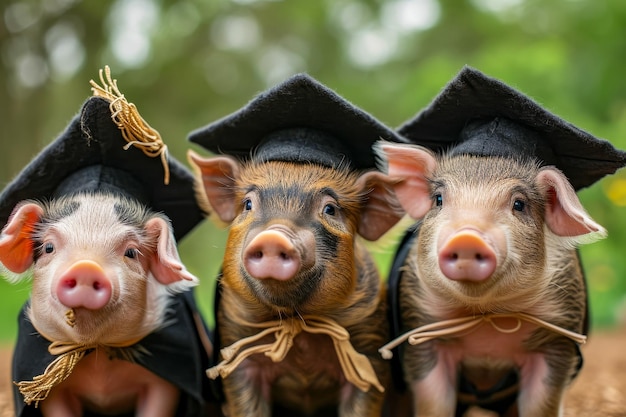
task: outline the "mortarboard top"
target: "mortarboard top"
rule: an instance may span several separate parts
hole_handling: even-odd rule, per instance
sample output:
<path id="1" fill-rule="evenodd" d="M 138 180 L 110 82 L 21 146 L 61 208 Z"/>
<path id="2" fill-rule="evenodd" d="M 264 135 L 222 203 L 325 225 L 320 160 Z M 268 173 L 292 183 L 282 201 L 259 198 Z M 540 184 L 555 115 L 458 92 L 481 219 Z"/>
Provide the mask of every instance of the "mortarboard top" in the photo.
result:
<path id="1" fill-rule="evenodd" d="M 278 85 L 260 94 L 239 110 L 190 134 L 189 140 L 213 152 L 227 154 L 243 159 L 251 158 L 263 161 L 277 160 L 295 162 L 312 162 L 336 168 L 339 164 L 349 164 L 355 169 L 375 168 L 375 160 L 371 149 L 373 144 L 380 139 L 397 142 L 407 142 L 403 138 L 367 113 L 353 105 L 306 74 L 297 74 Z"/>
<path id="2" fill-rule="evenodd" d="M 193 185 L 193 176 L 187 168 L 166 153 L 167 149 L 157 132 L 145 123 L 132 104 L 128 103 L 120 92 L 106 67 L 108 86 L 100 73 L 103 88 L 92 82 L 95 97 L 89 98 L 84 104 L 80 113 L 73 118 L 65 130 L 24 168 L 0 194 L 0 228 L 4 227 L 15 206 L 22 200 L 30 199 L 45 200 L 82 191 L 110 191 L 136 199 L 158 212 L 162 212 L 171 220 L 176 240 L 180 239 L 203 219 L 203 214 L 196 203 Z"/>
<path id="3" fill-rule="evenodd" d="M 589 186 L 608 174 L 612 174 L 626 164 L 626 153 L 615 148 L 607 141 L 597 138 L 554 115 L 526 96 L 496 79 L 491 78 L 470 67 L 464 67 L 433 101 L 413 119 L 402 125 L 398 130 L 401 135 L 416 143 L 436 151 L 448 149 L 452 155 L 467 154 L 481 156 L 536 157 L 546 165 L 553 165 L 562 170 L 576 190 Z"/>

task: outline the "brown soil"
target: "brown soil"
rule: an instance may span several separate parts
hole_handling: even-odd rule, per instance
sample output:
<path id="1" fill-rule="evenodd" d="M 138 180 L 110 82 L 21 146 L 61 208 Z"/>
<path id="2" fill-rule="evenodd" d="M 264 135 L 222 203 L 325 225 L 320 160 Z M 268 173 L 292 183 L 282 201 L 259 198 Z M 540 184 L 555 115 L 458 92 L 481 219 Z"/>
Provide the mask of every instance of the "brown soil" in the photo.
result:
<path id="1" fill-rule="evenodd" d="M 579 376 L 570 387 L 566 395 L 564 417 L 619 417 L 626 416 L 626 329 L 610 331 L 598 331 L 591 334 L 590 340 L 583 348 L 585 364 Z M 0 348 L 0 417 L 7 417 L 12 416 L 12 396 L 10 374 L 11 347 Z M 471 412 L 472 417 L 489 415 L 479 412 Z"/>

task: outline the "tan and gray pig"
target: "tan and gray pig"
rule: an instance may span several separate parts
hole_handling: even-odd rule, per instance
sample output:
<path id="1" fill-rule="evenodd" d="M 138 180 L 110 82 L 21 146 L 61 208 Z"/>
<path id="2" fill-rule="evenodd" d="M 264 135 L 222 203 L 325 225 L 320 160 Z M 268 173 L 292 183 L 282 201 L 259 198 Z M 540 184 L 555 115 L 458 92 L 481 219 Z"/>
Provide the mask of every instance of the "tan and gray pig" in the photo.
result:
<path id="1" fill-rule="evenodd" d="M 207 384 L 202 371 L 208 364 L 209 346 L 201 343 L 206 332 L 189 289 L 197 284 L 197 278 L 187 271 L 178 254 L 176 242 L 202 220 L 202 213 L 195 201 L 192 174 L 174 159 L 149 158 L 136 148 L 126 149 L 122 130 L 137 127 L 128 120 L 112 116 L 111 100 L 94 96 L 89 99 L 64 132 L 35 158 L 0 195 L 3 230 L 0 236 L 0 261 L 14 281 L 32 276 L 32 293 L 20 316 L 20 327 L 13 360 L 16 415 L 69 416 L 134 414 L 140 416 L 203 416 Z M 164 169 L 169 173 L 168 184 L 164 184 Z M 127 105 L 126 101 L 116 100 L 116 105 Z"/>
<path id="2" fill-rule="evenodd" d="M 384 288 L 374 262 L 360 239 L 376 240 L 400 219 L 402 213 L 386 176 L 375 170 L 371 144 L 379 138 L 398 139 L 393 132 L 306 75 L 297 75 L 256 98 L 244 109 L 192 134 L 191 140 L 213 151 L 231 154 L 204 158 L 193 152 L 188 154 L 198 173 L 201 198 L 222 221 L 230 225 L 218 290 L 217 325 L 222 361 L 208 372 L 213 379 L 221 375 L 225 397 L 224 413 L 229 417 L 303 415 L 380 416 L 389 373 L 388 366 L 376 350 L 388 337 Z"/>
<path id="3" fill-rule="evenodd" d="M 423 112 L 400 128 L 399 133 L 440 153 L 420 146 L 380 143 L 377 148 L 390 176 L 398 181 L 393 185 L 399 201 L 411 217 L 420 221 L 409 233 L 389 279 L 397 321 L 396 340 L 380 349 L 385 358 L 399 353 L 405 382 L 413 398 L 413 416 L 459 416 L 470 406 L 479 406 L 506 415 L 546 417 L 563 415 L 563 393 L 582 365 L 579 344 L 585 343 L 587 327 L 587 297 L 584 277 L 576 246 L 605 236 L 606 231 L 585 212 L 575 192 L 624 165 L 626 154 L 557 118 L 515 90 L 470 68 L 465 68 Z M 408 340 L 397 353 L 390 349 Z"/>

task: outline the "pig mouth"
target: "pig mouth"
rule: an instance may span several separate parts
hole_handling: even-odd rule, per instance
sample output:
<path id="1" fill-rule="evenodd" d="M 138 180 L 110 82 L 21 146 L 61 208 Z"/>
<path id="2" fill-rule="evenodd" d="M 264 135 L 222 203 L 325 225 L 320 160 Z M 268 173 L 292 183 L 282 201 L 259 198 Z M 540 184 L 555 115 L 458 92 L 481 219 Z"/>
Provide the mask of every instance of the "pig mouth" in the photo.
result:
<path id="1" fill-rule="evenodd" d="M 271 279 L 259 280 L 247 274 L 244 267 L 242 270 L 242 275 L 247 285 L 255 296 L 266 305 L 270 307 L 275 307 L 295 309 L 299 309 L 309 301 L 317 291 L 324 276 L 324 270 L 315 268 L 299 274 L 291 280 L 285 281 Z"/>

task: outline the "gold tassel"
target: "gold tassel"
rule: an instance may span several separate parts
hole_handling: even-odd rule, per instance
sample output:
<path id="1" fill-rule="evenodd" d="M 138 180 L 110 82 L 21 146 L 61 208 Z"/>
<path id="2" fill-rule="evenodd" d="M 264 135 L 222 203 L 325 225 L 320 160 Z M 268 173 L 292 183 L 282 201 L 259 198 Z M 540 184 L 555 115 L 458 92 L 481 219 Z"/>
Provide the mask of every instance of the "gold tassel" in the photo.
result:
<path id="1" fill-rule="evenodd" d="M 24 397 L 24 402 L 28 405 L 34 402 L 34 406 L 38 407 L 39 402 L 45 400 L 53 388 L 70 376 L 77 363 L 82 359 L 86 352 L 90 347 L 85 346 L 78 349 L 68 352 L 63 353 L 47 366 L 43 374 L 34 377 L 32 381 L 28 381 L 16 382 L 15 384 Z"/>
<path id="2" fill-rule="evenodd" d="M 104 75 L 102 68 L 99 72 L 102 87 L 92 80 L 90 82 L 94 96 L 102 97 L 110 101 L 110 108 L 113 120 L 122 132 L 122 136 L 129 143 L 123 147 L 127 151 L 132 145 L 142 150 L 144 154 L 150 157 L 155 157 L 160 156 L 164 170 L 164 184 L 169 184 L 170 173 L 169 170 L 167 145 L 163 142 L 159 133 L 153 128 L 142 118 L 134 104 L 128 102 L 117 86 L 117 80 L 111 79 L 111 72 L 109 66 L 105 66 L 104 71 Z"/>
<path id="3" fill-rule="evenodd" d="M 240 340 L 221 350 L 223 361 L 206 371 L 208 377 L 215 380 L 218 376 L 227 377 L 244 360 L 252 354 L 263 353 L 274 362 L 279 362 L 283 360 L 292 346 L 294 338 L 302 331 L 310 333 L 326 334 L 332 339 L 342 370 L 346 379 L 362 391 L 366 392 L 373 386 L 383 393 L 385 389 L 380 383 L 373 367 L 366 356 L 356 351 L 350 342 L 347 330 L 334 321 L 324 317 L 311 315 L 302 317 L 301 320 L 294 318 L 282 321 L 273 321 L 258 323 L 240 322 L 245 326 L 263 328 L 261 332 Z M 242 350 L 242 347 L 273 333 L 276 340 L 272 343 L 252 346 Z"/>

